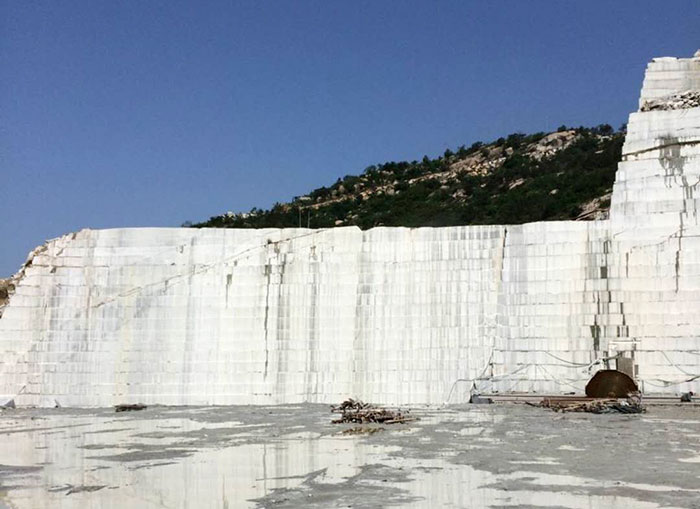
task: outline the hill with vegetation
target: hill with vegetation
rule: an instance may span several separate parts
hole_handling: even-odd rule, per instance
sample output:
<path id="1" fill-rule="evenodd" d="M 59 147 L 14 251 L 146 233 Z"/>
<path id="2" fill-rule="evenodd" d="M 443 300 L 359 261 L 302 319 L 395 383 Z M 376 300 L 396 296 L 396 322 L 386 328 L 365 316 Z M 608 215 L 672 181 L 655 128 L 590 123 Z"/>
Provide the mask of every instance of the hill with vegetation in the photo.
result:
<path id="1" fill-rule="evenodd" d="M 368 167 L 359 176 L 349 175 L 338 179 L 333 185 L 316 189 L 287 203 L 277 203 L 268 210 L 253 209 L 244 213 L 229 212 L 200 223 L 186 225 L 196 227 L 257 228 L 272 227 L 324 227 L 356 225 L 364 229 L 376 226 L 443 226 L 477 224 L 516 224 L 546 220 L 586 220 L 607 218 L 616 168 L 621 156 L 624 133 L 605 124 L 592 128 L 559 128 L 557 132 L 529 134 L 516 133 L 487 144 L 479 142 L 453 151 L 447 150 L 438 158 L 425 157 L 420 161 L 388 162 Z"/>

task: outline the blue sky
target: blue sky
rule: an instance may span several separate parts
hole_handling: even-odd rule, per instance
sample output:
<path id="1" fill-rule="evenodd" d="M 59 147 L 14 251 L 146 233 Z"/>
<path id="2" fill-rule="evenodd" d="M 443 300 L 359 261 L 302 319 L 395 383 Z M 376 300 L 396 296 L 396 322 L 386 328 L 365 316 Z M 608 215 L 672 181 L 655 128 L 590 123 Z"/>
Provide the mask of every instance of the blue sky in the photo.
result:
<path id="1" fill-rule="evenodd" d="M 700 3 L 696 1 L 423 1 L 267 1 L 231 2 L 131 1 L 37 2 L 0 0 L 0 277 L 15 272 L 30 249 L 48 239 L 77 229 L 134 226 L 178 226 L 186 220 L 202 220 L 221 213 L 267 207 L 383 161 L 417 159 L 479 140 L 487 141 L 514 132 L 550 131 L 561 125 L 621 124 L 635 107 L 647 60 L 655 56 L 690 56 L 700 45 Z"/>

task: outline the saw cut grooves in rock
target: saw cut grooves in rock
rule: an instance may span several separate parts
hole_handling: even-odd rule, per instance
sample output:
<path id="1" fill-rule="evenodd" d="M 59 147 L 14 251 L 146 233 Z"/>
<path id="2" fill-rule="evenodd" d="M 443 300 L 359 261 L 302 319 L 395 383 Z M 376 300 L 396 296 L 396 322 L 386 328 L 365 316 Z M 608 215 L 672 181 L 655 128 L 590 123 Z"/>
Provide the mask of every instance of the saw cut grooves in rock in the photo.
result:
<path id="1" fill-rule="evenodd" d="M 86 230 L 47 242 L 13 280 L 14 290 L 0 320 L 0 396 L 22 405 L 105 406 L 121 404 L 253 404 L 342 401 L 350 396 L 381 405 L 466 402 L 472 385 L 483 392 L 581 393 L 595 370 L 616 367 L 616 359 L 623 356 L 641 390 L 650 393 L 700 392 L 700 235 L 696 189 L 700 180 L 700 107 L 633 112 L 612 195 L 609 221 L 534 223 L 516 226 L 474 226 L 435 228 L 264 229 L 260 230 L 152 228 Z M 700 59 L 655 59 L 647 69 L 640 103 L 700 89 Z"/>

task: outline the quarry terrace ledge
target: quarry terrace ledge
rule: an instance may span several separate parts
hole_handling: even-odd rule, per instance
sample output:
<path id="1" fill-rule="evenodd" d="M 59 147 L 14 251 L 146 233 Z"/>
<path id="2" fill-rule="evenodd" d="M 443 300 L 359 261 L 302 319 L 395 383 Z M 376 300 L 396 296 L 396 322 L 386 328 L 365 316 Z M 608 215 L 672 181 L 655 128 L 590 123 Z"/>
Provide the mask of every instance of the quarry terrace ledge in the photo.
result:
<path id="1" fill-rule="evenodd" d="M 700 91 L 700 54 L 691 59 L 659 58 L 648 64 L 638 110 L 630 115 L 622 159 L 616 174 L 609 220 L 589 222 L 544 222 L 513 226 L 472 226 L 437 228 L 399 228 L 267 229 L 255 230 L 160 228 L 85 230 L 54 239 L 34 250 L 11 282 L 0 320 L 0 402 L 14 400 L 17 405 L 56 406 L 106 406 L 124 403 L 183 405 L 338 402 L 350 396 L 382 404 L 429 404 L 466 402 L 471 390 L 501 393 L 582 393 L 587 380 L 599 369 L 618 368 L 632 375 L 646 394 L 670 395 L 700 389 L 700 235 L 696 192 L 700 179 L 700 107 L 695 99 Z"/>

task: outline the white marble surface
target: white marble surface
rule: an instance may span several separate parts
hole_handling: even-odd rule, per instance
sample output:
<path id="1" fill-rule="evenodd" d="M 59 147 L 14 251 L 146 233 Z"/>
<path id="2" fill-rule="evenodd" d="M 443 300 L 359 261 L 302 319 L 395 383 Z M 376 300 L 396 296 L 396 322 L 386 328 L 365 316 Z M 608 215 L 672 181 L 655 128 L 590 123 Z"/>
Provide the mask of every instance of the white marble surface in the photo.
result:
<path id="1" fill-rule="evenodd" d="M 363 232 L 354 227 L 323 230 L 288 229 L 241 230 L 145 228 L 83 231 L 53 240 L 35 254 L 0 320 L 0 397 L 28 405 L 97 406 L 128 402 L 191 404 L 337 402 L 351 395 L 379 403 L 415 404 L 465 401 L 472 383 L 482 391 L 581 392 L 592 372 L 618 353 L 634 358 L 638 379 L 647 393 L 700 392 L 700 305 L 700 233 L 695 192 L 700 180 L 700 107 L 683 110 L 632 113 L 612 198 L 611 220 L 598 222 L 546 222 L 515 226 L 481 226 L 438 228 L 377 228 Z M 700 87 L 700 59 L 662 59 L 649 64 L 641 99 Z"/>

